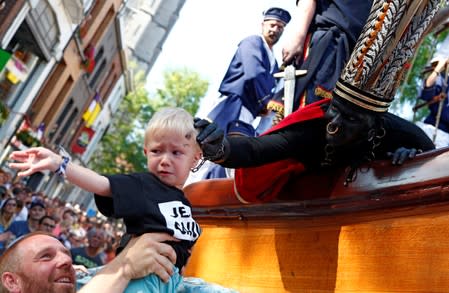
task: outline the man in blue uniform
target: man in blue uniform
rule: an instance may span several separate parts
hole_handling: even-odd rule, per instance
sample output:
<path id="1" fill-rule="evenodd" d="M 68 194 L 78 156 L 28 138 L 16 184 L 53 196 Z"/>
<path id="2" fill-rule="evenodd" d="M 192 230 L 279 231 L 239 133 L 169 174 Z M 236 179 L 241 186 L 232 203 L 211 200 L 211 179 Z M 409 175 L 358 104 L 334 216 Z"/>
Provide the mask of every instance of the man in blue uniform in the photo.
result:
<path id="1" fill-rule="evenodd" d="M 271 99 L 276 83 L 273 73 L 278 72 L 278 65 L 272 50 L 273 46 L 277 43 L 283 32 L 285 27 L 291 18 L 289 12 L 280 8 L 274 7 L 265 11 L 263 15 L 262 30 L 262 34 L 249 36 L 240 42 L 232 60 L 223 79 L 219 89 L 220 94 L 219 101 L 207 116 L 211 120 L 218 124 L 226 133 L 233 132 L 233 129 L 238 129 L 239 134 L 254 136 L 255 132 L 252 124 L 256 117 L 264 113 L 267 103 Z"/>
<path id="2" fill-rule="evenodd" d="M 424 123 L 419 122 L 416 124 L 423 129 L 429 137 L 433 139 L 437 147 L 444 147 L 449 145 L 449 105 L 447 97 L 449 90 L 447 86 L 448 82 L 448 78 L 446 75 L 446 68 L 448 60 L 449 59 L 441 57 L 436 59 L 437 63 L 434 69 L 425 80 L 423 88 L 418 98 L 427 102 L 429 110 L 429 115 L 425 118 Z"/>
<path id="3" fill-rule="evenodd" d="M 253 125 L 256 118 L 267 114 L 266 108 L 267 104 L 273 97 L 277 81 L 272 74 L 279 71 L 278 65 L 272 50 L 273 46 L 277 43 L 291 17 L 288 11 L 274 6 L 263 13 L 262 34 L 248 36 L 240 42 L 219 88 L 220 96 L 207 117 L 210 120 L 214 121 L 220 128 L 224 130 L 226 135 L 233 135 L 256 136 L 271 126 L 270 115 L 262 118 L 257 131 Z M 222 166 L 207 162 L 198 173 L 190 175 L 187 184 L 203 179 L 232 177 L 231 171 L 226 171 Z"/>

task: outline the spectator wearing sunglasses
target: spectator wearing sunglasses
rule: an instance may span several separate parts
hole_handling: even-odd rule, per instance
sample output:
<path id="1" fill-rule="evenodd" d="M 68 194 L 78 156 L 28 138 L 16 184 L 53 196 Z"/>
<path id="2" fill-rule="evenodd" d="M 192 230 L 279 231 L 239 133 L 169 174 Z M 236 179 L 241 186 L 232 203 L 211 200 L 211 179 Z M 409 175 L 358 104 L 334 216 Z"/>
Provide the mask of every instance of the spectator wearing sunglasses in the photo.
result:
<path id="1" fill-rule="evenodd" d="M 39 220 L 39 225 L 37 230 L 40 231 L 49 232 L 47 233 L 53 234 L 53 231 L 56 225 L 56 221 L 52 216 L 46 215 Z"/>

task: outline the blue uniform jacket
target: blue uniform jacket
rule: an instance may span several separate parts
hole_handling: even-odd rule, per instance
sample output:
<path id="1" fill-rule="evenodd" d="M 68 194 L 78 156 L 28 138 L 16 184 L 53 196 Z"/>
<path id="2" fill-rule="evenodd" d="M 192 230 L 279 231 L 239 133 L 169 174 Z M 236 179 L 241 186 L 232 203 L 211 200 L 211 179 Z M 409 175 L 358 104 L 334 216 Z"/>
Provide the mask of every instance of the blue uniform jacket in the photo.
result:
<path id="1" fill-rule="evenodd" d="M 428 87 L 424 87 L 421 92 L 419 98 L 426 101 L 431 101 L 433 98 L 441 93 L 443 88 L 443 76 L 440 74 L 434 86 Z M 446 98 L 443 102 L 443 106 L 439 123 L 438 128 L 444 131 L 449 133 L 449 108 L 448 99 Z M 429 106 L 430 114 L 425 118 L 424 123 L 430 124 L 435 126 L 436 122 L 437 112 L 438 114 L 439 101 L 430 105 Z M 445 91 L 448 93 L 449 88 Z"/>
<path id="2" fill-rule="evenodd" d="M 278 71 L 277 62 L 272 70 L 270 70 L 270 60 L 262 37 L 258 35 L 254 35 L 246 38 L 241 41 L 223 79 L 219 88 L 219 92 L 224 95 L 231 96 L 239 96 L 244 106 L 256 117 L 266 105 L 272 96 L 272 91 L 276 84 L 276 81 L 272 74 Z"/>

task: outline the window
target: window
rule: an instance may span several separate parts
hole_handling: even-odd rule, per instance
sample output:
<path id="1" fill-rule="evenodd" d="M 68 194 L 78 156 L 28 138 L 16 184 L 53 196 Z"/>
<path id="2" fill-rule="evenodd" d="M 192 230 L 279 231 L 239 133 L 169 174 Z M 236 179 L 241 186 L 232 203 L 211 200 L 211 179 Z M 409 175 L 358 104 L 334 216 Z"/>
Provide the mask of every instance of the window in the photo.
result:
<path id="1" fill-rule="evenodd" d="M 94 89 L 97 82 L 100 76 L 103 72 L 106 65 L 106 59 L 104 59 L 100 65 L 101 66 L 98 66 L 94 75 L 90 81 L 89 83 L 89 87 L 92 89 Z"/>
<path id="2" fill-rule="evenodd" d="M 49 1 L 41 0 L 34 9 L 31 10 L 30 14 L 33 24 L 36 28 L 32 31 L 38 34 L 40 40 L 48 51 L 49 53 L 59 40 L 59 33 L 58 24 L 54 12 L 48 2 Z"/>
<path id="3" fill-rule="evenodd" d="M 49 135 L 50 140 L 53 140 L 55 134 L 58 133 L 59 133 L 59 137 L 61 132 L 60 126 L 63 125 L 64 121 L 72 110 L 74 103 L 73 99 L 70 99 L 69 101 L 64 108 L 62 112 L 59 116 L 56 122 L 55 127 L 51 133 Z"/>

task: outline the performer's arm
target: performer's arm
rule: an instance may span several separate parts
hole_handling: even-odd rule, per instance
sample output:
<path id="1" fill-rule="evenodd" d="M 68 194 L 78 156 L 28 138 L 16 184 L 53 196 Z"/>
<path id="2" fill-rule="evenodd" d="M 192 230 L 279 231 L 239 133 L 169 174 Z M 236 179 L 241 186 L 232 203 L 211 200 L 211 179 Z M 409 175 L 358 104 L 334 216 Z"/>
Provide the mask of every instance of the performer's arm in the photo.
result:
<path id="1" fill-rule="evenodd" d="M 442 89 L 441 85 L 442 83 L 442 78 L 440 74 L 436 71 L 434 70 L 427 78 L 424 82 L 423 88 L 421 90 L 419 94 L 419 99 L 421 99 L 425 101 L 430 102 L 433 100 L 437 100 L 438 99 Z"/>
<path id="2" fill-rule="evenodd" d="M 445 69 L 446 64 L 447 60 L 445 59 L 441 60 L 439 60 L 433 71 L 431 73 L 426 80 L 425 85 L 425 87 L 430 87 L 434 86 L 441 72 L 443 72 Z"/>
<path id="3" fill-rule="evenodd" d="M 426 79 L 423 86 L 418 98 L 428 102 L 429 106 L 430 106 L 444 97 L 441 94 L 443 81 L 443 77 L 440 73 L 445 70 L 446 60 L 440 60 L 437 64 L 434 69 Z"/>
<path id="4" fill-rule="evenodd" d="M 253 167 L 285 159 L 294 159 L 305 164 L 312 162 L 321 155 L 324 137 L 321 132 L 323 128 L 320 124 L 321 122 L 317 120 L 299 124 L 292 125 L 277 132 L 257 137 L 228 137 L 229 149 L 228 156 L 224 161 L 220 163 L 222 166 L 235 168 L 244 167 Z"/>
<path id="5" fill-rule="evenodd" d="M 431 140 L 418 126 L 411 122 L 390 113 L 385 113 L 383 120 L 384 127 L 386 134 L 382 141 L 378 151 L 376 151 L 376 158 L 381 159 L 388 158 L 388 153 L 391 153 L 402 147 L 409 149 L 414 149 L 424 151 L 434 150 L 435 146 Z"/>
<path id="6" fill-rule="evenodd" d="M 311 23 L 315 14 L 316 6 L 316 0 L 298 0 L 295 12 L 295 23 L 297 30 L 294 35 L 292 39 L 284 47 L 282 51 L 282 59 L 284 64 L 290 64 L 293 60 L 296 64 L 302 59 L 304 43 Z"/>
<path id="7" fill-rule="evenodd" d="M 290 125 L 275 132 L 257 137 L 230 136 L 225 138 L 222 130 L 218 128 L 216 124 L 203 119 L 195 119 L 195 127 L 199 132 L 197 140 L 202 149 L 204 158 L 226 167 L 236 168 L 257 166 L 285 159 L 294 159 L 305 164 L 309 163 L 313 164 L 322 154 L 325 145 L 323 132 L 325 128 L 326 122 L 324 119 L 316 119 Z"/>

